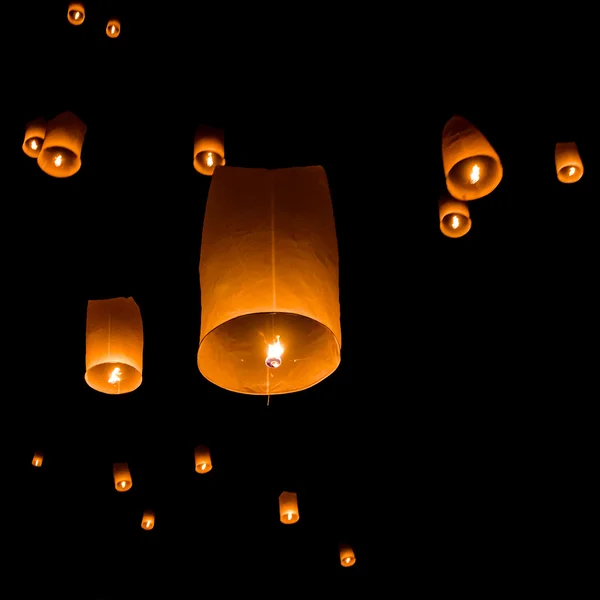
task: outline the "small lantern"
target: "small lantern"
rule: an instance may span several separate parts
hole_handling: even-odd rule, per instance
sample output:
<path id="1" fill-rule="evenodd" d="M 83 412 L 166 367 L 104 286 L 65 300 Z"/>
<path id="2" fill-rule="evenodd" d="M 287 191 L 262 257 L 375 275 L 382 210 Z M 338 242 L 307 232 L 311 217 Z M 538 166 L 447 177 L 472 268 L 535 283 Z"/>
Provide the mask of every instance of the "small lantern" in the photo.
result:
<path id="1" fill-rule="evenodd" d="M 155 513 L 151 510 L 145 510 L 143 514 L 142 522 L 141 523 L 141 527 L 145 530 L 150 530 L 154 528 L 155 520 Z"/>
<path id="2" fill-rule="evenodd" d="M 345 544 L 340 544 L 340 562 L 343 567 L 350 567 L 355 564 L 356 558 L 352 549 L 349 545 Z"/>
<path id="3" fill-rule="evenodd" d="M 555 149 L 555 162 L 558 180 L 564 183 L 574 183 L 578 181 L 582 178 L 584 170 L 583 165 L 576 143 L 572 142 L 557 143 Z"/>
<path id="4" fill-rule="evenodd" d="M 84 22 L 85 16 L 85 11 L 84 7 L 82 3 L 75 2 L 69 4 L 67 16 L 69 22 L 74 25 L 80 25 Z"/>
<path id="5" fill-rule="evenodd" d="M 212 468 L 212 464 L 211 460 L 210 451 L 208 447 L 204 445 L 198 445 L 195 449 L 195 468 L 196 472 L 203 474 L 208 473 Z"/>
<path id="6" fill-rule="evenodd" d="M 115 463 L 113 466 L 113 473 L 115 485 L 115 489 L 119 492 L 125 492 L 132 488 L 132 480 L 129 469 L 127 463 Z"/>
<path id="7" fill-rule="evenodd" d="M 203 175 L 212 176 L 216 167 L 225 165 L 224 138 L 224 134 L 223 130 L 202 125 L 198 128 L 195 135 L 194 144 L 194 168 Z"/>
<path id="8" fill-rule="evenodd" d="M 41 118 L 34 120 L 27 124 L 22 149 L 26 155 L 32 158 L 37 158 L 41 150 L 46 133 L 46 129 L 47 125 L 45 120 Z"/>
<path id="9" fill-rule="evenodd" d="M 439 201 L 439 209 L 440 229 L 443 234 L 450 238 L 458 238 L 464 236 L 471 228 L 471 223 L 470 212 L 467 203 L 449 198 L 441 198 Z"/>
<path id="10" fill-rule="evenodd" d="M 32 465 L 36 467 L 41 467 L 43 462 L 43 458 L 44 458 L 43 452 L 37 450 L 34 454 L 32 461 Z"/>
<path id="11" fill-rule="evenodd" d="M 110 19 L 107 24 L 106 31 L 107 36 L 111 38 L 116 38 L 119 36 L 121 27 L 120 21 L 117 19 Z"/>
<path id="12" fill-rule="evenodd" d="M 479 199 L 491 193 L 499 184 L 503 175 L 503 170 L 499 157 L 489 142 L 477 128 L 462 116 L 453 116 L 445 125 L 442 135 L 442 156 L 447 188 L 450 194 L 458 200 L 467 201 Z"/>
<path id="13" fill-rule="evenodd" d="M 58 178 L 62 178 L 71 176 L 78 172 L 81 166 L 81 153 L 87 126 L 75 115 L 68 110 L 48 122 L 45 136 L 42 147 L 37 159 L 39 167 L 47 174 Z"/>
<path id="14" fill-rule="evenodd" d="M 299 519 L 299 512 L 298 507 L 297 494 L 293 492 L 289 492 L 283 491 L 279 497 L 280 521 L 285 524 L 295 524 Z"/>
<path id="15" fill-rule="evenodd" d="M 89 386 L 100 392 L 108 394 L 122 394 L 130 392 L 138 388 L 142 382 L 143 327 L 140 310 L 133 298 L 116 298 L 105 300 L 92 300 L 88 302 L 86 329 L 86 368 L 85 379 Z"/>

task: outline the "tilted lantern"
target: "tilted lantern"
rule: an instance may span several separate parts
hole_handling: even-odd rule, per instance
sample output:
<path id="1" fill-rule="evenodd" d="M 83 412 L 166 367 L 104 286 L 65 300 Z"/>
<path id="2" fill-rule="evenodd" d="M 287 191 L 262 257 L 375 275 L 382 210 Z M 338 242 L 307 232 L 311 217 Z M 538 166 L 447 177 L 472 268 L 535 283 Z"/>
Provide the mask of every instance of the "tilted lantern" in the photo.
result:
<path id="1" fill-rule="evenodd" d="M 45 120 L 41 118 L 34 120 L 27 124 L 22 149 L 26 155 L 32 158 L 37 158 L 41 150 L 46 133 L 46 129 L 47 125 Z"/>
<path id="2" fill-rule="evenodd" d="M 211 183 L 205 212 L 200 259 L 201 325 L 198 366 L 204 377 L 222 388 L 239 393 L 258 395 L 282 394 L 304 390 L 318 383 L 334 372 L 340 362 L 341 337 L 338 274 L 338 250 L 333 211 L 327 177 L 322 167 L 314 166 L 273 170 L 232 167 L 223 167 L 216 170 Z"/>
<path id="3" fill-rule="evenodd" d="M 212 176 L 216 167 L 225 165 L 224 136 L 223 130 L 203 125 L 196 130 L 194 142 L 194 168 L 203 175 Z"/>
<path id="4" fill-rule="evenodd" d="M 471 229 L 472 221 L 471 223 L 470 212 L 467 203 L 456 200 L 452 198 L 443 197 L 439 201 L 439 209 L 440 229 L 443 234 L 450 238 L 458 238 L 464 236 Z"/>
<path id="5" fill-rule="evenodd" d="M 350 567 L 355 564 L 356 558 L 352 549 L 349 545 L 345 544 L 340 544 L 340 562 L 343 567 Z"/>
<path id="6" fill-rule="evenodd" d="M 85 379 L 89 386 L 100 392 L 108 394 L 124 394 L 136 389 L 142 384 L 143 328 L 140 310 L 133 298 L 115 298 L 104 300 L 89 300 L 87 310 L 86 333 L 86 368 Z"/>
<path id="7" fill-rule="evenodd" d="M 36 467 L 41 467 L 43 462 L 43 458 L 44 458 L 43 452 L 37 450 L 34 454 L 32 461 L 32 465 Z"/>
<path id="8" fill-rule="evenodd" d="M 208 473 L 212 468 L 212 464 L 211 460 L 210 451 L 208 447 L 204 445 L 198 445 L 195 449 L 195 468 L 196 472 L 203 474 Z"/>
<path id="9" fill-rule="evenodd" d="M 557 143 L 555 149 L 555 161 L 557 176 L 562 183 L 574 183 L 578 181 L 582 178 L 584 170 L 583 165 L 576 143 L 572 142 L 566 142 L 564 143 Z"/>
<path id="10" fill-rule="evenodd" d="M 283 491 L 279 497 L 280 521 L 285 524 L 295 524 L 299 519 L 299 512 L 298 507 L 297 494 L 293 492 L 289 492 Z"/>
<path id="11" fill-rule="evenodd" d="M 119 19 L 110 19 L 107 24 L 106 31 L 107 36 L 111 38 L 116 38 L 120 35 L 121 25 Z"/>
<path id="12" fill-rule="evenodd" d="M 132 488 L 132 480 L 128 465 L 126 462 L 122 462 L 120 463 L 115 463 L 113 466 L 113 474 L 115 486 L 115 489 L 120 492 L 125 492 Z"/>
<path id="13" fill-rule="evenodd" d="M 489 142 L 479 130 L 466 119 L 460 116 L 453 116 L 445 125 L 442 135 L 442 151 L 443 165 L 448 192 L 456 199 L 464 201 L 476 200 L 490 194 L 499 184 L 503 175 L 503 170 L 499 156 Z"/>
<path id="14" fill-rule="evenodd" d="M 142 519 L 141 526 L 144 530 L 150 530 L 154 528 L 155 522 L 155 515 L 153 511 L 148 509 L 144 511 Z"/>
<path id="15" fill-rule="evenodd" d="M 81 25 L 85 18 L 85 10 L 83 4 L 78 2 L 74 2 L 69 4 L 67 16 L 69 22 L 74 25 Z"/>
<path id="16" fill-rule="evenodd" d="M 68 111 L 59 115 L 48 122 L 45 136 L 42 147 L 37 159 L 39 167 L 47 174 L 58 178 L 62 178 L 71 176 L 78 172 L 81 167 L 81 158 L 82 148 L 87 127 L 76 115 Z"/>

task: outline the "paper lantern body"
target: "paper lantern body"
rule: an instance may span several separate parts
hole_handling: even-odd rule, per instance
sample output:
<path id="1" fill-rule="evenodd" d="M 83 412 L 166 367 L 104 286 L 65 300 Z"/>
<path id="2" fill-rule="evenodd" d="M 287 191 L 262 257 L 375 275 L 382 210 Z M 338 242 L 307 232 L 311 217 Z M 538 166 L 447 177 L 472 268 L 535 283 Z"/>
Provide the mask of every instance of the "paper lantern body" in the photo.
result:
<path id="1" fill-rule="evenodd" d="M 571 142 L 565 143 L 557 143 L 555 149 L 555 163 L 558 180 L 564 183 L 574 183 L 578 181 L 582 178 L 584 170 L 583 165 L 576 143 Z"/>
<path id="2" fill-rule="evenodd" d="M 343 567 L 350 567 L 355 564 L 356 558 L 352 549 L 349 545 L 343 544 L 340 547 L 340 562 Z"/>
<path id="3" fill-rule="evenodd" d="M 153 511 L 149 510 L 145 510 L 143 514 L 142 522 L 141 523 L 141 527 L 145 530 L 150 530 L 154 528 L 155 522 L 155 515 Z"/>
<path id="4" fill-rule="evenodd" d="M 225 166 L 224 134 L 223 130 L 203 125 L 196 130 L 194 142 L 194 168 L 203 175 L 212 176 L 217 166 Z"/>
<path id="5" fill-rule="evenodd" d="M 472 225 L 469 208 L 466 203 L 450 198 L 441 198 L 439 202 L 439 207 L 440 229 L 443 234 L 450 238 L 458 238 L 463 236 L 470 231 Z"/>
<path id="6" fill-rule="evenodd" d="M 113 466 L 113 473 L 115 488 L 118 492 L 125 492 L 131 489 L 132 485 L 132 480 L 130 472 L 127 463 L 115 463 Z"/>
<path id="7" fill-rule="evenodd" d="M 37 158 L 41 150 L 46 133 L 46 129 L 47 125 L 45 120 L 40 118 L 33 121 L 27 124 L 22 149 L 26 155 L 32 158 Z"/>
<path id="8" fill-rule="evenodd" d="M 120 35 L 121 25 L 119 19 L 110 19 L 107 24 L 106 31 L 107 36 L 111 38 L 116 38 Z"/>
<path id="9" fill-rule="evenodd" d="M 100 392 L 108 394 L 124 394 L 136 389 L 142 384 L 143 326 L 139 307 L 132 298 L 115 298 L 106 300 L 92 300 L 88 302 L 86 329 L 86 368 L 85 379 L 89 386 Z"/>
<path id="10" fill-rule="evenodd" d="M 203 445 L 198 445 L 195 449 L 195 468 L 196 472 L 203 474 L 208 473 L 212 468 L 212 464 L 211 459 L 210 452 L 207 446 Z"/>
<path id="11" fill-rule="evenodd" d="M 78 172 L 81 166 L 81 153 L 87 127 L 76 115 L 67 111 L 50 120 L 47 125 L 46 133 L 42 147 L 37 159 L 39 167 L 47 174 L 58 178 L 62 178 L 71 176 Z"/>
<path id="12" fill-rule="evenodd" d="M 289 492 L 283 491 L 280 496 L 279 499 L 280 519 L 281 523 L 288 524 L 293 524 L 299 521 L 299 512 L 298 507 L 297 494 L 293 492 Z"/>
<path id="13" fill-rule="evenodd" d="M 34 454 L 32 461 L 32 465 L 36 467 L 41 467 L 43 462 L 43 458 L 44 458 L 43 452 L 37 450 Z"/>
<path id="14" fill-rule="evenodd" d="M 77 26 L 82 24 L 85 19 L 85 11 L 84 7 L 82 3 L 74 2 L 76 3 L 70 3 L 68 9 L 67 18 L 70 23 Z"/>
<path id="15" fill-rule="evenodd" d="M 490 194 L 498 185 L 502 178 L 503 170 L 499 157 L 489 142 L 477 128 L 464 118 L 459 116 L 454 116 L 445 125 L 442 135 L 442 151 L 443 165 L 448 192 L 456 199 L 464 201 L 476 200 Z"/>
<path id="16" fill-rule="evenodd" d="M 205 378 L 223 388 L 243 394 L 271 395 L 295 392 L 311 387 L 330 375 L 339 366 L 341 341 L 338 275 L 338 250 L 333 212 L 327 178 L 323 167 L 304 167 L 274 170 L 222 167 L 215 171 L 211 184 L 205 212 L 200 261 L 201 327 L 198 366 Z M 284 349 L 278 364 L 267 360 L 270 351 L 278 342 Z"/>

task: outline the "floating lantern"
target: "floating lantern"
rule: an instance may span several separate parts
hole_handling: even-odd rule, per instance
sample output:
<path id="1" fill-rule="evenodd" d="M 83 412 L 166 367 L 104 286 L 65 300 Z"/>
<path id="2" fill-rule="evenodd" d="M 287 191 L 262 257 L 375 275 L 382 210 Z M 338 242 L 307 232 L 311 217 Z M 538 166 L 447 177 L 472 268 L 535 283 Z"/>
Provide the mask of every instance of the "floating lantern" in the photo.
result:
<path id="1" fill-rule="evenodd" d="M 195 468 L 196 472 L 203 474 L 208 473 L 212 468 L 212 464 L 211 460 L 210 451 L 208 447 L 204 445 L 198 445 L 195 449 Z"/>
<path id="2" fill-rule="evenodd" d="M 142 382 L 143 326 L 139 307 L 132 298 L 116 298 L 105 300 L 92 300 L 88 302 L 86 329 L 86 368 L 85 379 L 89 386 L 100 392 L 108 394 L 122 394 L 130 392 L 138 388 Z"/>
<path id="3" fill-rule="evenodd" d="M 280 521 L 285 524 L 295 524 L 299 519 L 298 502 L 296 493 L 283 491 L 279 497 Z"/>
<path id="4" fill-rule="evenodd" d="M 334 218 L 327 177 L 321 166 L 273 170 L 225 167 L 216 170 L 211 183 L 205 212 L 200 260 L 201 324 L 198 366 L 204 377 L 222 388 L 239 393 L 258 395 L 283 394 L 303 390 L 318 383 L 334 372 L 340 362 L 341 335 L 338 278 L 338 252 Z"/>
<path id="5" fill-rule="evenodd" d="M 472 221 L 471 223 L 470 212 L 467 203 L 449 198 L 441 198 L 439 201 L 439 209 L 440 229 L 444 235 L 450 238 L 458 238 L 464 236 L 471 229 Z"/>
<path id="6" fill-rule="evenodd" d="M 32 465 L 36 467 L 41 467 L 43 462 L 43 458 L 44 458 L 43 452 L 37 450 L 34 454 L 32 461 Z"/>
<path id="7" fill-rule="evenodd" d="M 113 466 L 113 473 L 115 485 L 115 489 L 120 492 L 125 492 L 132 488 L 132 480 L 130 472 L 127 463 L 115 463 Z"/>
<path id="8" fill-rule="evenodd" d="M 503 170 L 499 157 L 489 142 L 477 128 L 462 116 L 453 116 L 445 125 L 442 135 L 442 156 L 447 188 L 450 194 L 458 200 L 467 201 L 479 199 L 491 193 L 498 185 L 502 178 Z"/>
<path id="9" fill-rule="evenodd" d="M 41 118 L 34 120 L 27 124 L 22 149 L 26 155 L 32 158 L 37 158 L 41 150 L 46 133 L 46 129 L 47 125 L 45 120 Z"/>
<path id="10" fill-rule="evenodd" d="M 150 530 L 154 528 L 155 520 L 155 515 L 153 511 L 149 510 L 145 510 L 142 518 L 141 527 L 145 530 Z"/>
<path id="11" fill-rule="evenodd" d="M 223 130 L 201 125 L 196 132 L 194 142 L 194 168 L 203 175 L 212 176 L 216 167 L 225 165 L 224 138 L 224 134 Z"/>
<path id="12" fill-rule="evenodd" d="M 75 115 L 68 110 L 48 122 L 45 136 L 42 147 L 37 159 L 39 167 L 47 174 L 58 178 L 62 178 L 71 176 L 78 172 L 81 166 L 81 153 L 87 126 Z"/>
<path id="13" fill-rule="evenodd" d="M 572 142 L 557 143 L 555 149 L 555 162 L 558 180 L 564 183 L 574 183 L 578 181 L 582 178 L 584 170 L 583 165 L 576 143 Z"/>
<path id="14" fill-rule="evenodd" d="M 349 545 L 345 544 L 340 544 L 340 562 L 343 567 L 350 567 L 355 564 L 356 558 L 352 549 Z"/>
<path id="15" fill-rule="evenodd" d="M 85 18 L 85 11 L 84 7 L 82 3 L 70 3 L 69 6 L 67 15 L 68 21 L 72 24 L 77 26 L 82 24 Z"/>
<path id="16" fill-rule="evenodd" d="M 121 25 L 119 19 L 110 19 L 107 24 L 106 31 L 107 36 L 111 38 L 116 38 L 120 35 Z"/>

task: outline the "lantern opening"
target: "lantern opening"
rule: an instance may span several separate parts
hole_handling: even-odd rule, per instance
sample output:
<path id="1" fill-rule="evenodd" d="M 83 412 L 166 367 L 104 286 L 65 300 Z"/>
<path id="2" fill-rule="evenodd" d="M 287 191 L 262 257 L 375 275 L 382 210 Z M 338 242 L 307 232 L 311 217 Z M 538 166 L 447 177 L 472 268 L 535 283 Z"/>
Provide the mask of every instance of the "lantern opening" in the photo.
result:
<path id="1" fill-rule="evenodd" d="M 128 393 L 136 389 L 140 386 L 142 379 L 142 374 L 135 368 L 130 365 L 119 362 L 109 362 L 96 365 L 87 370 L 85 376 L 86 382 L 95 389 L 104 393 L 111 394 L 121 394 Z"/>
<path id="2" fill-rule="evenodd" d="M 559 175 L 565 180 L 576 180 L 580 178 L 580 168 L 576 165 L 564 165 L 559 171 Z"/>
<path id="3" fill-rule="evenodd" d="M 38 137 L 34 137 L 27 140 L 27 144 L 31 150 L 35 151 L 39 151 L 41 148 L 43 141 L 43 139 Z"/>
<path id="4" fill-rule="evenodd" d="M 120 23 L 118 19 L 112 19 L 108 21 L 106 29 L 106 34 L 111 38 L 115 38 L 119 36 L 120 32 Z"/>
<path id="5" fill-rule="evenodd" d="M 212 174 L 217 166 L 221 166 L 224 165 L 224 159 L 221 155 L 216 152 L 212 151 L 203 151 L 198 153 L 195 157 L 195 162 L 202 166 L 203 174 Z"/>
<path id="6" fill-rule="evenodd" d="M 79 157 L 69 149 L 59 146 L 43 148 L 37 162 L 45 173 L 51 174 L 56 177 L 65 177 L 71 175 L 78 165 L 80 161 Z"/>
<path id="7" fill-rule="evenodd" d="M 501 174 L 499 163 L 494 158 L 489 156 L 480 155 L 463 159 L 453 166 L 448 175 L 448 180 L 456 187 L 453 189 L 469 189 L 473 191 L 463 195 L 462 199 L 467 200 L 474 192 L 477 196 L 487 194 L 490 187 L 495 188 L 497 179 Z"/>
<path id="8" fill-rule="evenodd" d="M 74 25 L 80 25 L 84 22 L 85 18 L 85 12 L 83 4 L 79 3 L 71 3 L 69 6 L 67 16 L 69 22 Z"/>

